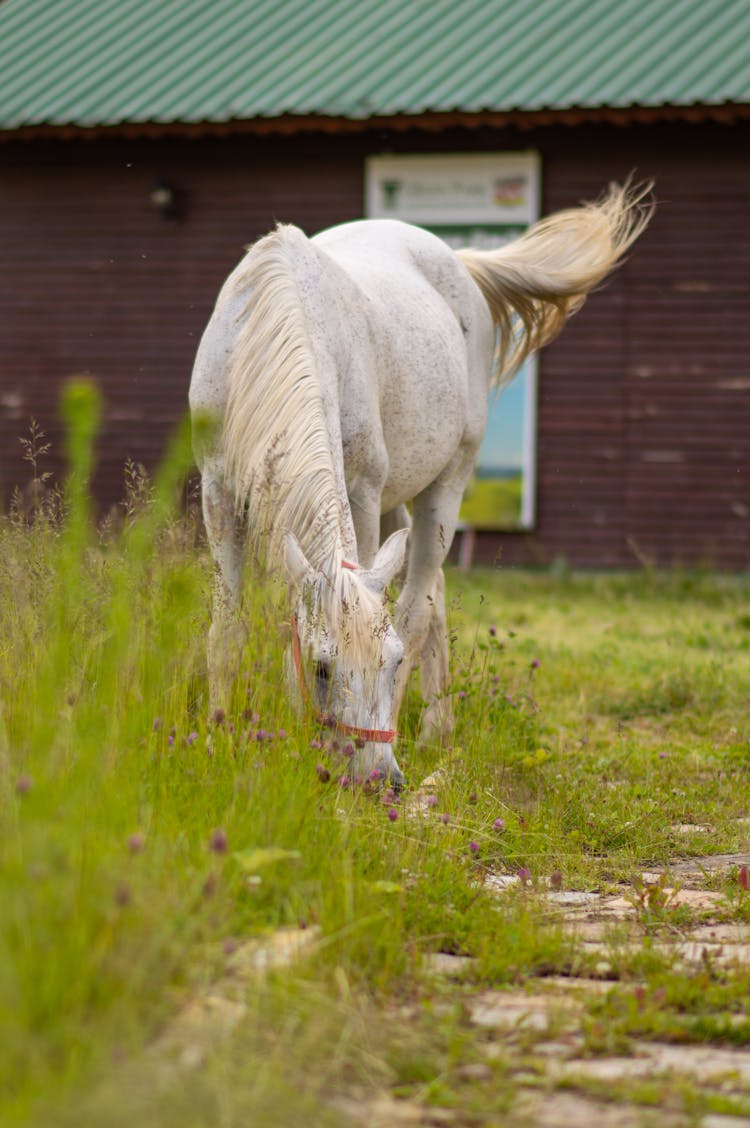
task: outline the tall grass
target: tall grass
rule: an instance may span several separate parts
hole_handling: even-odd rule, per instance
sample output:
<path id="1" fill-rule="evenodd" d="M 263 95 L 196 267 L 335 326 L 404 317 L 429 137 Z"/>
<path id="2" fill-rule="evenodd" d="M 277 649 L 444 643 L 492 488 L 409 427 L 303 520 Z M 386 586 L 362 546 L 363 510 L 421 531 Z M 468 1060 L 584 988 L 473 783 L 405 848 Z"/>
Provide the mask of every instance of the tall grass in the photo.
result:
<path id="1" fill-rule="evenodd" d="M 249 575 L 245 601 L 249 638 L 233 697 L 219 715 L 209 716 L 204 651 L 209 616 L 210 560 L 178 500 L 190 456 L 187 430 L 176 434 L 156 481 L 117 528 L 96 529 L 88 490 L 99 404 L 91 387 L 75 384 L 65 394 L 69 468 L 61 506 L 0 521 L 0 1088 L 7 1122 L 168 1123 L 286 1124 L 315 1112 L 316 1123 L 338 1122 L 334 1094 L 386 1084 L 407 1086 L 464 1052 L 461 1009 L 433 1012 L 434 991 L 422 957 L 435 951 L 472 955 L 472 977 L 492 985 L 577 966 L 573 943 L 547 925 L 532 889 L 555 870 L 569 886 L 600 884 L 674 852 L 672 823 L 709 820 L 718 828 L 709 850 L 738 844 L 731 816 L 746 813 L 742 789 L 750 763 L 744 696 L 750 685 L 747 586 L 704 579 L 608 579 L 488 574 L 468 581 L 451 576 L 457 733 L 452 749 L 416 748 L 420 704 L 415 692 L 406 707 L 400 756 L 412 787 L 427 773 L 442 770 L 435 806 L 410 816 L 407 801 L 368 787 L 348 787 L 345 751 L 288 708 L 281 677 L 285 611 L 281 587 Z M 159 1086 L 155 1066 L 142 1056 L 186 999 L 219 975 L 236 944 L 284 926 L 321 929 L 313 958 L 287 974 L 242 987 L 248 1015 L 231 1047 L 188 1081 Z M 481 882 L 490 871 L 523 872 L 521 894 L 498 901 Z M 402 1030 L 392 1007 L 418 1001 L 426 1016 Z"/>

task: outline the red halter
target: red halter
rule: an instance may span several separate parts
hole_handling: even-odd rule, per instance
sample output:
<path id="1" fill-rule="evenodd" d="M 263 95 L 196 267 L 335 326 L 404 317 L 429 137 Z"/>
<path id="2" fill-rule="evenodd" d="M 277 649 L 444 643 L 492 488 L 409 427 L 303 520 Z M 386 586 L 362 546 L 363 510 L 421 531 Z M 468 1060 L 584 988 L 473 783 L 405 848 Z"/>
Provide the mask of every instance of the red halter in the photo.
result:
<path id="1" fill-rule="evenodd" d="M 374 743 L 392 743 L 397 737 L 397 730 L 388 730 L 368 729 L 346 724 L 316 709 L 315 713 L 318 721 L 323 725 L 341 734 L 352 736 L 356 739 Z M 302 667 L 301 646 L 297 618 L 294 614 L 291 621 L 292 631 L 292 653 L 301 693 L 304 701 L 311 703 L 309 690 L 305 680 Z M 341 565 L 347 570 L 357 570 L 359 566 L 344 560 Z"/>

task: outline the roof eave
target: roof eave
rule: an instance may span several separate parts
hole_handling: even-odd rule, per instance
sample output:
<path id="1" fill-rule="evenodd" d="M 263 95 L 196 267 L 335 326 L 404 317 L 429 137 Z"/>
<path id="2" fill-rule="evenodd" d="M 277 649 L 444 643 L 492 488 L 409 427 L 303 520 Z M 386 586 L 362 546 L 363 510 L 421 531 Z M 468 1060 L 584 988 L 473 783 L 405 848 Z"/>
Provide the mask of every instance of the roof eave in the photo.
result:
<path id="1" fill-rule="evenodd" d="M 526 130 L 553 125 L 575 126 L 590 123 L 606 123 L 620 126 L 676 121 L 696 123 L 710 121 L 727 124 L 750 118 L 750 104 L 725 102 L 720 104 L 606 106 L 468 111 L 431 111 L 415 114 L 406 113 L 357 117 L 330 116 L 321 114 L 287 115 L 218 121 L 173 121 L 169 122 L 137 121 L 92 125 L 44 123 L 0 130 L 0 142 L 49 139 L 66 140 L 96 140 L 109 137 L 145 138 L 223 136 L 240 134 L 359 133 L 376 130 L 440 132 L 447 129 L 512 128 Z"/>

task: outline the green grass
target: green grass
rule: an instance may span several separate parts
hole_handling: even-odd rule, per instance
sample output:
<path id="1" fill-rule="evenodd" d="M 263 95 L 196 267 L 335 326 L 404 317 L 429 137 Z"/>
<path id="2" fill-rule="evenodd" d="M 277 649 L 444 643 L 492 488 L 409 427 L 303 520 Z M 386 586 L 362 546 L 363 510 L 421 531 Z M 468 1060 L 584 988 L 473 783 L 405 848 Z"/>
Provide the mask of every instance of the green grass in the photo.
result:
<path id="1" fill-rule="evenodd" d="M 519 471 L 517 476 L 510 478 L 474 478 L 467 489 L 462 505 L 460 515 L 461 520 L 477 529 L 511 529 L 520 526 L 522 517 L 523 487 L 523 474 Z"/>
<path id="2" fill-rule="evenodd" d="M 311 747 L 317 730 L 289 710 L 281 684 L 283 592 L 248 580 L 249 640 L 233 698 L 219 723 L 208 716 L 205 659 L 211 567 L 193 518 L 178 515 L 179 484 L 189 453 L 180 435 L 158 479 L 114 528 L 94 529 L 86 492 L 95 409 L 84 387 L 68 396 L 71 471 L 60 519 L 50 507 L 29 520 L 19 510 L 0 523 L 0 1081 L 4 1123 L 282 1124 L 348 1122 L 334 1099 L 385 1091 L 501 1119 L 517 1085 L 509 1051 L 493 1060 L 491 1081 L 470 1085 L 460 1069 L 475 1060 L 478 1035 L 465 1020 L 466 992 L 581 968 L 582 955 L 559 928 L 551 927 L 537 888 L 554 872 L 565 888 L 606 888 L 680 854 L 748 849 L 750 752 L 750 591 L 747 578 L 704 575 L 555 575 L 505 570 L 448 575 L 457 731 L 452 749 L 416 748 L 420 705 L 416 686 L 405 711 L 400 759 L 411 786 L 441 766 L 446 776 L 430 815 L 412 818 L 377 794 L 337 786 L 345 765 L 333 746 Z M 589 1049 L 600 1052 L 602 1029 L 620 1044 L 643 1034 L 747 1043 L 748 1024 L 724 1020 L 747 994 L 746 974 L 706 967 L 704 989 L 668 992 L 665 959 L 650 954 L 645 926 L 643 958 L 619 962 L 625 994 L 590 1003 Z M 203 1069 L 172 1077 L 146 1052 L 185 1002 L 222 975 L 228 954 L 237 944 L 282 926 L 320 928 L 320 944 L 296 969 L 237 986 L 248 1012 L 232 1038 L 209 1051 Z M 467 984 L 434 983 L 422 958 L 437 951 L 473 956 Z M 529 871 L 525 887 L 499 900 L 481 886 L 484 873 Z M 728 919 L 748 919 L 745 892 L 724 879 Z M 680 823 L 710 824 L 715 832 L 687 840 L 672 829 Z M 644 982 L 653 1006 L 634 1001 L 632 981 Z"/>

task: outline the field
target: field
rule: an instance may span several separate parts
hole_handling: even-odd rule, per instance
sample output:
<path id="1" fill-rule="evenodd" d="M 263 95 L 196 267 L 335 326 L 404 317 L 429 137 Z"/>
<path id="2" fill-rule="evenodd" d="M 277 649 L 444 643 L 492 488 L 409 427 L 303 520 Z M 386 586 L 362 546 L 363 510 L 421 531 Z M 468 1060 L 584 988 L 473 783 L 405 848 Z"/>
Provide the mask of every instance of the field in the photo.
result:
<path id="1" fill-rule="evenodd" d="M 460 515 L 461 520 L 477 529 L 514 528 L 521 524 L 522 510 L 523 477 L 520 471 L 517 476 L 500 478 L 485 478 L 475 477 L 471 482 L 464 497 Z"/>
<path id="2" fill-rule="evenodd" d="M 86 492 L 95 410 L 85 388 L 68 394 L 71 469 L 61 518 L 50 500 L 0 523 L 0 1118 L 4 1124 L 113 1126 L 487 1124 L 727 1124 L 750 1115 L 749 925 L 750 919 L 750 588 L 747 577 L 677 574 L 573 575 L 500 570 L 449 576 L 457 735 L 452 749 L 417 748 L 418 693 L 408 702 L 399 757 L 410 787 L 400 796 L 345 784 L 346 762 L 331 742 L 288 709 L 282 687 L 283 591 L 248 580 L 250 637 L 233 701 L 209 718 L 204 656 L 211 570 L 196 522 L 175 501 L 188 453 L 179 437 L 155 484 L 132 487 L 120 519 L 95 529 Z"/>

